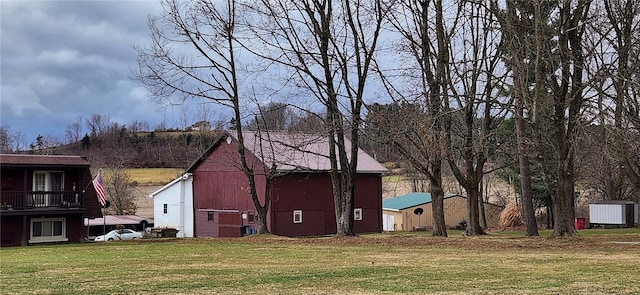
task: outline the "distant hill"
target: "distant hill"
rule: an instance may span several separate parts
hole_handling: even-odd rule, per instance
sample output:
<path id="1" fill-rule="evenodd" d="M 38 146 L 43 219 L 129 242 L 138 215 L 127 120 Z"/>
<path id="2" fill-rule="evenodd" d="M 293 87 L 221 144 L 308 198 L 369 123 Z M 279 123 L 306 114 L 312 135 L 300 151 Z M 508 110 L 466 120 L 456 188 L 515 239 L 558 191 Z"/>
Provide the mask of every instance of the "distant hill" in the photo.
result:
<path id="1" fill-rule="evenodd" d="M 44 154 L 78 155 L 86 157 L 93 165 L 114 166 L 137 168 L 185 168 L 206 150 L 222 130 L 173 131 L 153 132 L 128 132 L 125 128 L 112 132 L 106 132 L 102 134 L 86 135 L 80 141 L 61 146 L 43 149 L 34 149 L 29 153 Z"/>

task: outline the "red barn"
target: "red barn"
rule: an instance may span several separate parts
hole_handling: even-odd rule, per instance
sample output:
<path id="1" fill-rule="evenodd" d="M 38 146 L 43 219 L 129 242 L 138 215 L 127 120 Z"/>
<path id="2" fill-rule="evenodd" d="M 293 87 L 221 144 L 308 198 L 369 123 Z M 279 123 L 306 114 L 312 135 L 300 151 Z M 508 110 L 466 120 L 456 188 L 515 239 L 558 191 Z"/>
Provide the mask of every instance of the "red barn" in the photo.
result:
<path id="1" fill-rule="evenodd" d="M 314 135 L 294 133 L 265 133 L 243 132 L 245 147 L 249 156 L 247 160 L 249 166 L 255 171 L 257 188 L 259 196 L 264 201 L 265 182 L 266 178 L 264 171 L 275 166 L 276 175 L 271 194 L 267 226 L 272 234 L 287 236 L 300 236 L 332 234 L 336 232 L 335 214 L 331 181 L 329 173 L 330 165 L 328 155 L 329 148 L 327 138 Z M 193 211 L 195 236 L 239 236 L 252 233 L 255 227 L 255 209 L 248 190 L 248 181 L 240 166 L 237 138 L 233 132 L 222 134 L 214 144 L 186 170 L 193 175 Z M 364 152 L 360 150 L 357 169 L 354 210 L 354 229 L 357 233 L 382 231 L 382 187 L 381 176 L 388 170 Z M 346 141 L 348 149 L 351 142 Z"/>
<path id="2" fill-rule="evenodd" d="M 78 156 L 57 156 L 0 154 L 1 179 L 0 200 L 0 247 L 9 246 L 58 242 L 78 242 L 84 240 L 85 236 L 84 225 L 84 218 L 93 218 L 101 216 L 100 207 L 91 180 L 90 165 L 88 161 Z"/>

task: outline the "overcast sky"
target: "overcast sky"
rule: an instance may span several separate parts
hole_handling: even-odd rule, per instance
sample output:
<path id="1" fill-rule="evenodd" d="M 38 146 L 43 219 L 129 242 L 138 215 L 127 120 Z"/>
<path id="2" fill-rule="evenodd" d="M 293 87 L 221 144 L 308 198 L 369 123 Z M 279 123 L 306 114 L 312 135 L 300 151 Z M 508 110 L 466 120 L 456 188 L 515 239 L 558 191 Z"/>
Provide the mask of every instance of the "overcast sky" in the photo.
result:
<path id="1" fill-rule="evenodd" d="M 147 25 L 147 15 L 160 15 L 162 8 L 157 0 L 125 1 L 11 1 L 1 0 L 0 5 L 1 46 L 0 50 L 1 82 L 0 123 L 11 130 L 24 133 L 27 143 L 33 142 L 38 134 L 64 138 L 64 130 L 80 116 L 87 118 L 93 114 L 108 115 L 111 121 L 126 124 L 134 120 L 148 121 L 152 127 L 164 121 L 169 126 L 175 126 L 177 110 L 162 110 L 161 106 L 149 100 L 146 90 L 130 79 L 132 70 L 137 68 L 135 51 L 132 45 L 145 46 L 149 41 L 149 31 Z"/>

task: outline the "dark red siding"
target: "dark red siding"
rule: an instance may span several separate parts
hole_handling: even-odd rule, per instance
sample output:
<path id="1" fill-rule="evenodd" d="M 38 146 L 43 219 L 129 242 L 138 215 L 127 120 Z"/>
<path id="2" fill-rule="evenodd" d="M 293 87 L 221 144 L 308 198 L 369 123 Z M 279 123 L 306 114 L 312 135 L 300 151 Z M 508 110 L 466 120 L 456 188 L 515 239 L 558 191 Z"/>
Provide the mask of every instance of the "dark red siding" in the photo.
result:
<path id="1" fill-rule="evenodd" d="M 248 219 L 242 219 L 242 214 L 250 211 L 254 212 L 255 208 L 248 189 L 249 187 L 248 179 L 240 167 L 236 141 L 229 144 L 223 142 L 217 146 L 213 152 L 193 170 L 193 185 L 194 207 L 196 216 L 195 229 L 196 236 L 240 236 L 240 226 L 245 225 L 252 226 Z M 212 221 L 207 221 L 206 212 L 201 214 L 198 210 L 237 210 L 240 218 L 236 228 L 226 226 L 217 218 Z M 265 180 L 264 176 L 256 175 L 255 179 L 259 197 L 264 201 Z M 251 156 L 248 161 L 257 175 L 263 171 L 261 163 Z"/>
<path id="2" fill-rule="evenodd" d="M 101 216 L 100 207 L 93 187 L 91 183 L 92 178 L 88 163 L 84 159 L 80 165 L 74 162 L 80 157 L 49 157 L 45 156 L 29 157 L 10 156 L 2 155 L 0 163 L 1 168 L 0 177 L 0 201 L 3 205 L 0 209 L 0 246 L 26 245 L 29 241 L 31 218 L 65 218 L 66 239 L 70 242 L 77 242 L 83 240 L 85 235 L 83 218 L 93 218 Z M 53 202 L 46 206 L 37 208 L 32 206 L 33 186 L 33 177 L 34 171 L 55 171 L 64 172 L 64 178 L 63 191 L 56 195 Z M 26 163 L 10 162 L 4 161 L 14 158 L 30 162 Z M 37 160 L 45 162 L 41 164 L 34 163 Z M 63 160 L 64 165 L 56 163 Z M 55 160 L 51 162 L 47 162 L 51 158 Z"/>
<path id="3" fill-rule="evenodd" d="M 354 208 L 362 208 L 362 221 L 354 221 L 354 230 L 356 233 L 375 232 L 382 232 L 382 183 L 381 176 L 376 174 L 360 174 L 357 176 L 356 189 L 356 195 Z"/>
<path id="4" fill-rule="evenodd" d="M 45 216 L 39 215 L 21 216 L 17 215 L 9 216 L 3 216 L 0 226 L 0 244 L 2 247 L 11 246 L 19 246 L 28 243 L 30 233 L 31 219 L 34 218 L 54 218 L 65 217 L 65 224 L 66 236 L 69 242 L 79 242 L 84 240 L 84 229 L 83 216 L 80 214 L 71 215 L 71 214 L 58 215 L 54 214 L 50 214 Z M 25 231 L 25 236 L 23 236 L 23 231 Z"/>
<path id="5" fill-rule="evenodd" d="M 247 178 L 240 168 L 240 162 L 237 153 L 237 143 L 234 139 L 229 145 L 224 140 L 217 144 L 206 158 L 199 161 L 189 169 L 194 178 L 193 185 L 195 220 L 195 236 L 231 236 L 240 235 L 241 230 L 237 227 L 255 225 L 242 218 L 242 213 L 256 210 L 248 190 L 249 186 Z M 301 236 L 334 234 L 336 230 L 335 213 L 330 175 L 326 172 L 310 173 L 295 173 L 291 173 L 277 178 L 273 188 L 268 221 L 268 227 L 272 234 L 287 236 Z M 358 174 L 356 182 L 356 196 L 354 208 L 362 208 L 363 221 L 354 221 L 354 230 L 358 233 L 382 231 L 382 205 L 381 176 L 377 174 Z M 247 163 L 255 170 L 257 188 L 260 199 L 264 201 L 265 177 L 260 175 L 264 168 L 258 158 L 250 157 Z M 208 220 L 207 211 L 220 211 L 223 210 L 237 210 L 240 219 L 224 225 L 220 218 L 220 213 L 216 213 L 214 220 Z M 303 210 L 303 223 L 293 223 L 293 210 Z"/>
<path id="6" fill-rule="evenodd" d="M 330 175 L 327 173 L 293 173 L 279 178 L 274 189 L 272 204 L 274 223 L 272 233 L 279 235 L 290 236 L 319 235 L 332 234 L 336 232 L 335 212 Z M 359 174 L 356 181 L 356 195 L 354 208 L 361 208 L 363 212 L 363 220 L 354 222 L 354 229 L 357 233 L 372 232 L 380 232 L 382 211 L 381 206 L 381 179 L 379 175 L 367 174 Z M 302 210 L 303 223 L 293 223 L 293 210 Z"/>
<path id="7" fill-rule="evenodd" d="M 195 212 L 196 226 L 195 235 L 199 237 L 241 237 L 242 219 L 242 212 L 230 212 L 211 210 L 198 210 Z M 211 221 L 210 219 L 211 214 Z"/>

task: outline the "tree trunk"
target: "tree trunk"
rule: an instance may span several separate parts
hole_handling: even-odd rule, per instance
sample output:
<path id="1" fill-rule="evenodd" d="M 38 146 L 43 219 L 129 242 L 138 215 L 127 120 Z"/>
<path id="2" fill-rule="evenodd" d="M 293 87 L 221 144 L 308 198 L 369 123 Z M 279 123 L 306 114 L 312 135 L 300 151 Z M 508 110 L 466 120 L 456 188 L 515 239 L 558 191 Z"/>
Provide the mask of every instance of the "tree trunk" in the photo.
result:
<path id="1" fill-rule="evenodd" d="M 478 186 L 477 185 L 473 186 L 470 186 L 467 192 L 468 196 L 467 197 L 468 219 L 467 226 L 464 232 L 465 235 L 484 235 L 486 234 L 480 225 L 479 216 L 480 216 L 479 209 L 478 201 L 480 196 Z"/>
<path id="2" fill-rule="evenodd" d="M 430 178 L 430 182 L 432 202 L 432 235 L 434 236 L 447 237 L 447 232 L 444 215 L 444 191 L 442 185 L 441 168 L 441 163 L 435 163 L 436 161 L 432 161 L 433 172 Z"/>
<path id="3" fill-rule="evenodd" d="M 237 96 L 233 99 L 234 113 L 235 117 L 234 124 L 238 141 L 237 147 L 237 151 L 241 161 L 241 168 L 248 180 L 250 197 L 258 214 L 257 223 L 257 232 L 260 234 L 269 233 L 267 225 L 267 213 L 269 206 L 269 201 L 267 197 L 270 195 L 271 181 L 267 178 L 267 185 L 265 191 L 265 200 L 264 204 L 261 204 L 257 191 L 255 177 L 255 170 L 247 164 L 247 153 L 244 144 L 244 139 L 240 111 L 239 100 Z M 271 177 L 267 173 L 265 170 L 266 177 Z"/>
<path id="4" fill-rule="evenodd" d="M 518 148 L 518 156 L 521 184 L 522 210 L 526 229 L 525 236 L 539 236 L 533 203 L 531 184 L 531 179 L 530 164 L 525 140 L 526 136 L 524 130 L 523 106 L 523 102 L 520 94 L 516 94 L 516 110 L 517 114 L 515 118 L 516 136 Z"/>
<path id="5" fill-rule="evenodd" d="M 485 200 L 484 195 L 487 190 L 485 189 L 484 184 L 484 178 L 482 178 L 480 182 L 480 187 L 481 189 L 479 193 L 479 198 L 478 205 L 480 217 L 480 226 L 483 230 L 488 228 L 486 217 L 485 206 Z"/>
<path id="6" fill-rule="evenodd" d="M 554 205 L 553 207 L 554 225 L 554 230 L 552 234 L 553 237 L 557 237 L 574 236 L 578 234 L 575 228 L 575 212 L 574 189 L 574 183 L 571 174 L 567 175 L 559 175 L 557 192 L 552 197 Z"/>

